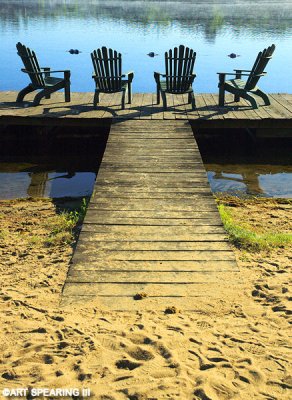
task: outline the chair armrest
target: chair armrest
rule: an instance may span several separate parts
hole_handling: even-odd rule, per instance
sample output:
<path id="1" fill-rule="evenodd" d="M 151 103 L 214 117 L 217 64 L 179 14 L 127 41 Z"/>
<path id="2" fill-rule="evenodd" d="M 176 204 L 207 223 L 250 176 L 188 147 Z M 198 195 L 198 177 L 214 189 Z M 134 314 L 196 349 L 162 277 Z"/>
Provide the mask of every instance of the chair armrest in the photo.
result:
<path id="1" fill-rule="evenodd" d="M 25 73 L 39 75 L 43 75 L 49 73 L 47 72 L 52 73 L 57 73 L 61 72 L 66 73 L 70 73 L 70 70 L 56 70 L 52 71 L 48 68 L 40 68 L 44 70 L 42 71 L 37 72 L 33 71 L 29 71 L 25 69 L 22 68 L 21 71 Z"/>
<path id="2" fill-rule="evenodd" d="M 124 74 L 116 76 L 101 76 L 97 75 L 94 73 L 93 75 L 92 73 L 92 78 L 95 79 L 105 80 L 110 79 L 114 79 L 123 78 L 127 76 Z"/>
<path id="3" fill-rule="evenodd" d="M 217 72 L 218 75 L 236 75 L 236 73 L 234 72 Z"/>
<path id="4" fill-rule="evenodd" d="M 134 77 L 134 72 L 132 71 L 130 71 L 126 73 L 125 72 L 124 76 L 127 76 L 128 82 L 131 83 Z"/>
<path id="5" fill-rule="evenodd" d="M 234 75 L 234 76 L 238 74 L 239 73 L 231 72 L 217 72 L 217 73 L 219 76 L 219 78 L 221 74 L 223 76 L 228 75 Z M 248 76 L 251 74 L 240 74 L 244 76 Z M 239 69 L 238 71 L 240 71 Z"/>
<path id="6" fill-rule="evenodd" d="M 238 69 L 234 69 L 234 71 L 239 72 L 251 72 L 251 70 Z"/>

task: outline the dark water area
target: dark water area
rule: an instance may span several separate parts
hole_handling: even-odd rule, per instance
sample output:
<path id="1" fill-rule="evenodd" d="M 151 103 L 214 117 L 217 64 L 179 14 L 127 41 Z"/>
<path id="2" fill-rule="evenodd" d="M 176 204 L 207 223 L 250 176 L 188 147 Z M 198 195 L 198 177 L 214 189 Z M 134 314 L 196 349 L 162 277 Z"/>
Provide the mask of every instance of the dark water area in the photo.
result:
<path id="1" fill-rule="evenodd" d="M 169 0 L 159 1 L 73 0 L 0 0 L 0 29 L 1 39 L 0 90 L 18 90 L 27 85 L 27 77 L 20 71 L 22 67 L 21 60 L 17 55 L 15 46 L 18 40 L 36 51 L 41 66 L 49 66 L 53 69 L 71 69 L 71 91 L 89 92 L 94 90 L 90 52 L 101 46 L 111 47 L 122 52 L 124 71 L 133 70 L 135 74 L 133 85 L 133 92 L 153 92 L 155 88 L 153 71 L 164 71 L 164 52 L 173 47 L 183 44 L 192 48 L 197 52 L 195 71 L 197 75 L 194 86 L 195 91 L 205 93 L 217 91 L 218 80 L 217 71 L 231 72 L 234 68 L 250 69 L 258 52 L 273 43 L 277 46 L 273 58 L 267 67 L 268 76 L 261 79 L 261 88 L 268 92 L 291 92 L 292 82 L 291 70 L 292 64 L 291 42 L 292 34 L 292 0 L 277 1 L 271 0 L 185 0 L 181 1 Z M 78 49 L 80 54 L 69 54 L 69 49 Z M 158 53 L 157 57 L 146 56 L 150 52 Z M 233 59 L 227 56 L 232 53 L 240 55 Z"/>

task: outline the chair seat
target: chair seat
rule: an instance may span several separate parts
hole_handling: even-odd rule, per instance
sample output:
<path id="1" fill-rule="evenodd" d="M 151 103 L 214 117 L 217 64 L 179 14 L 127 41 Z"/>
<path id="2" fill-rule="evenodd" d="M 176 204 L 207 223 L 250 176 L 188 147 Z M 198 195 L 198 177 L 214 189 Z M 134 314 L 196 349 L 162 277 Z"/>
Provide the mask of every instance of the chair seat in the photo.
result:
<path id="1" fill-rule="evenodd" d="M 64 79 L 63 78 L 59 78 L 48 76 L 49 77 L 44 77 L 44 82 L 46 87 L 53 86 L 59 83 L 64 82 Z"/>
<path id="2" fill-rule="evenodd" d="M 127 88 L 129 80 L 123 80 L 122 79 L 120 88 L 104 88 L 102 89 L 97 86 L 96 89 L 97 90 L 104 93 L 117 93 L 123 91 L 125 91 Z"/>
<path id="3" fill-rule="evenodd" d="M 241 90 L 246 92 L 246 91 L 250 92 L 257 91 L 258 89 L 258 87 L 256 86 L 251 89 L 247 89 L 246 86 L 246 81 L 239 79 L 235 79 L 231 80 L 225 81 L 225 87 L 227 87 L 235 89 L 241 91 Z"/>
<path id="4" fill-rule="evenodd" d="M 167 89 L 167 85 L 166 81 L 160 81 L 160 86 L 161 90 L 167 93 L 174 94 L 181 94 L 194 92 L 193 91 L 191 84 L 187 90 L 182 91 L 181 88 L 177 88 L 177 90 L 173 89 L 174 90 L 169 90 Z"/>

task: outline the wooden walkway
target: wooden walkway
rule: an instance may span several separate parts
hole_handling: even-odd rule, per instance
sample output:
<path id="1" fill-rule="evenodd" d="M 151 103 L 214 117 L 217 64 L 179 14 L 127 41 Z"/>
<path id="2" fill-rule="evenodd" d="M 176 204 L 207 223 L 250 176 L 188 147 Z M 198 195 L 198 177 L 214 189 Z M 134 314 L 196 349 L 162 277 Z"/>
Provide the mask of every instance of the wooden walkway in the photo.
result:
<path id="1" fill-rule="evenodd" d="M 101 303 L 114 309 L 129 310 L 173 305 L 179 308 L 195 309 L 194 297 L 222 296 L 227 285 L 232 286 L 237 290 L 236 281 L 226 282 L 226 273 L 236 273 L 237 267 L 234 255 L 227 240 L 214 199 L 211 192 L 199 151 L 188 121 L 129 121 L 117 120 L 112 125 L 107 145 L 96 181 L 93 195 L 91 199 L 66 282 L 64 286 L 62 304 L 69 304 L 90 299 L 97 294 Z M 134 299 L 135 295 L 144 293 L 148 296 L 139 301 Z"/>
<path id="2" fill-rule="evenodd" d="M 112 119 L 175 120 L 189 120 L 193 125 L 210 128 L 214 127 L 263 128 L 271 128 L 275 127 L 292 128 L 292 94 L 270 94 L 271 106 L 263 106 L 256 110 L 251 109 L 246 101 L 242 100 L 238 103 L 233 102 L 232 95 L 226 94 L 226 107 L 218 107 L 218 94 L 195 94 L 197 107 L 194 111 L 187 102 L 187 95 L 169 95 L 168 101 L 169 107 L 167 111 L 163 111 L 162 106 L 156 104 L 156 93 L 134 93 L 132 104 L 127 104 L 125 110 L 120 110 L 120 92 L 114 95 L 102 94 L 99 108 L 95 111 L 92 106 L 93 98 L 93 93 L 73 93 L 71 103 L 65 103 L 63 93 L 54 93 L 50 99 L 43 99 L 41 105 L 34 107 L 30 107 L 30 101 L 26 102 L 22 107 L 15 103 L 17 92 L 0 92 L 0 124 L 28 124 L 89 125 L 101 125 Z M 27 96 L 29 100 L 34 96 Z"/>

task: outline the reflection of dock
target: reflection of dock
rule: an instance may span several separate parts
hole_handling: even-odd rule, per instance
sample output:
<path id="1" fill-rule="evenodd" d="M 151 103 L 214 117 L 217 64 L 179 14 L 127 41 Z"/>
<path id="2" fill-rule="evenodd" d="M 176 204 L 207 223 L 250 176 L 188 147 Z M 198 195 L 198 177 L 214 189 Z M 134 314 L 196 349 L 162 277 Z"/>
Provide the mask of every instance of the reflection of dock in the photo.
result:
<path id="1" fill-rule="evenodd" d="M 235 257 L 226 237 L 207 179 L 206 174 L 198 148 L 189 124 L 184 121 L 117 121 L 112 125 L 104 155 L 95 184 L 94 194 L 91 199 L 63 292 L 63 305 L 86 300 L 98 295 L 101 302 L 115 309 L 133 309 L 150 308 L 154 305 L 164 308 L 170 304 L 185 308 L 194 309 L 202 300 L 196 302 L 194 298 L 207 299 L 211 296 L 220 298 L 224 297 L 224 290 L 229 284 L 235 291 L 237 281 L 230 277 L 237 269 Z M 137 293 L 145 293 L 148 297 L 139 302 L 133 299 Z M 225 279 L 228 272 L 230 280 Z"/>
<path id="2" fill-rule="evenodd" d="M 223 167 L 219 164 L 208 164 L 206 167 L 208 171 L 213 172 L 212 180 L 217 181 L 219 180 L 228 181 L 245 184 L 246 188 L 246 193 L 251 194 L 264 194 L 266 193 L 265 189 L 261 186 L 260 179 L 260 175 L 273 175 L 281 173 L 282 174 L 286 172 L 290 174 L 292 173 L 292 166 L 284 166 L 270 165 L 269 168 L 265 165 L 259 165 L 255 164 L 253 165 L 248 164 L 247 166 L 243 165 L 238 166 L 231 164 L 230 165 L 226 164 Z M 237 177 L 233 175 L 240 175 Z"/>
<path id="3" fill-rule="evenodd" d="M 89 125 L 94 126 L 106 124 L 107 120 L 116 119 L 169 120 L 178 120 L 185 119 L 190 121 L 195 127 L 210 128 L 270 128 L 269 135 L 277 136 L 276 128 L 289 129 L 285 134 L 291 137 L 292 119 L 292 94 L 271 94 L 271 105 L 260 108 L 256 110 L 251 109 L 246 101 L 242 100 L 238 103 L 233 102 L 231 94 L 226 97 L 227 103 L 225 107 L 218 108 L 218 95 L 208 94 L 196 94 L 196 100 L 197 108 L 193 111 L 187 101 L 187 97 L 183 95 L 169 96 L 169 108 L 164 112 L 161 106 L 156 104 L 156 93 L 133 94 L 133 104 L 127 104 L 125 110 L 120 110 L 120 94 L 112 95 L 102 94 L 99 108 L 95 111 L 92 105 L 93 93 L 73 93 L 71 103 L 64 103 L 63 94 L 59 93 L 52 94 L 51 99 L 44 99 L 41 105 L 36 107 L 22 107 L 15 103 L 17 92 L 0 92 L 0 124 L 49 125 L 69 125 L 73 126 L 80 125 Z"/>
<path id="4" fill-rule="evenodd" d="M 27 195 L 30 197 L 43 197 L 45 196 L 45 192 L 46 184 L 48 180 L 48 173 L 46 172 L 34 172 L 29 174 L 31 179 L 29 186 L 27 190 Z"/>

